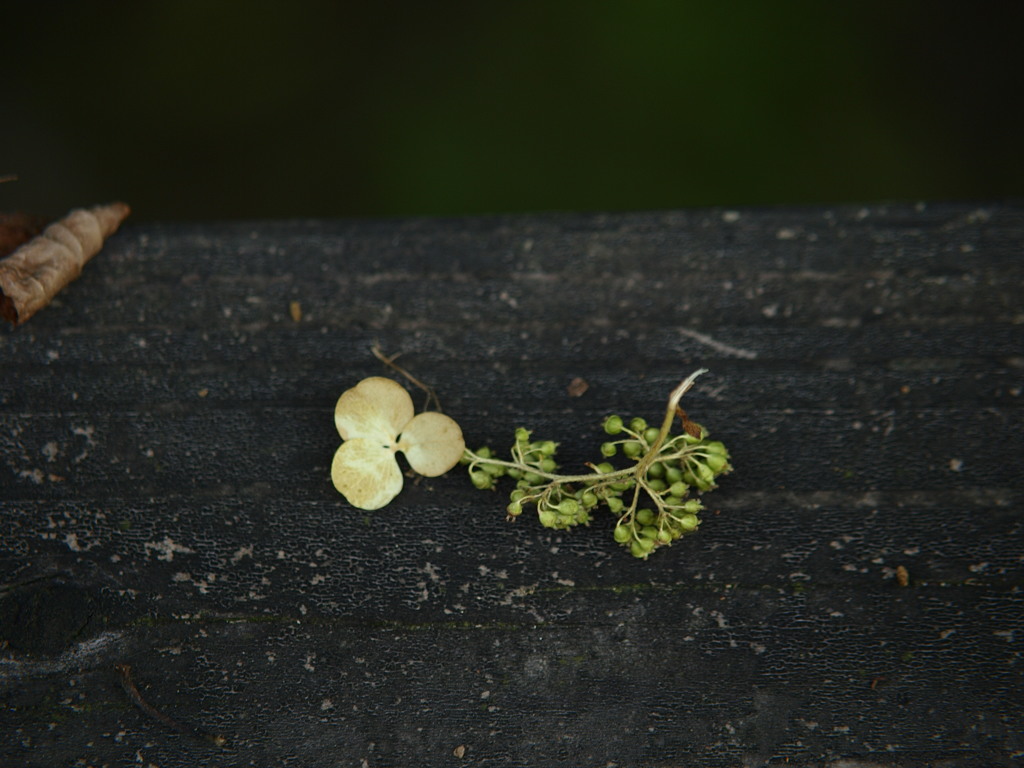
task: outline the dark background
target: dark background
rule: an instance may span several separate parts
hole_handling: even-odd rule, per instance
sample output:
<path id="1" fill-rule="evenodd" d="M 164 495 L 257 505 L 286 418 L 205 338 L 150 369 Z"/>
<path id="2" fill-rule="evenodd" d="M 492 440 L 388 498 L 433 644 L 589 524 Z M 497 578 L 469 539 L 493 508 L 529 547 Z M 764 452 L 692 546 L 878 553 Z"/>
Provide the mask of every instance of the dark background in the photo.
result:
<path id="1" fill-rule="evenodd" d="M 17 174 L 18 182 L 0 184 L 0 209 L 59 214 L 74 206 L 122 198 L 133 205 L 135 220 L 479 214 L 488 212 L 667 209 L 693 206 L 1016 197 L 1024 193 L 1024 99 L 1019 79 L 1022 3 L 850 2 L 593 2 L 445 3 L 197 2 L 161 3 L 4 3 L 0 9 L 0 175 Z"/>

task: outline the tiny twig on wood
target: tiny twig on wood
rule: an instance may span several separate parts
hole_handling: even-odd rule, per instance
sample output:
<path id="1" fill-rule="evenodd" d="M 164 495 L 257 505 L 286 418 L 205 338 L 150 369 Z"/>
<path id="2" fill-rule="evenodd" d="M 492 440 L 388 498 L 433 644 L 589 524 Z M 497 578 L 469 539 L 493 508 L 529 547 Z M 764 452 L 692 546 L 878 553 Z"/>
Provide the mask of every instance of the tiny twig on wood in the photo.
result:
<path id="1" fill-rule="evenodd" d="M 133 680 L 130 665 L 121 663 L 115 665 L 115 669 L 119 674 L 123 688 L 134 704 L 146 714 L 175 731 L 207 741 L 218 747 L 225 746 L 227 739 L 223 736 L 209 733 L 201 729 L 181 723 L 168 715 L 155 708 L 142 697 Z"/>
<path id="2" fill-rule="evenodd" d="M 422 410 L 429 409 L 432 401 L 438 413 L 443 412 L 439 399 L 433 389 L 416 378 L 406 370 L 394 362 L 401 353 L 391 356 L 387 356 L 382 350 L 376 342 L 371 346 L 371 350 L 375 357 L 388 367 L 403 376 L 411 383 L 426 393 L 427 399 Z"/>

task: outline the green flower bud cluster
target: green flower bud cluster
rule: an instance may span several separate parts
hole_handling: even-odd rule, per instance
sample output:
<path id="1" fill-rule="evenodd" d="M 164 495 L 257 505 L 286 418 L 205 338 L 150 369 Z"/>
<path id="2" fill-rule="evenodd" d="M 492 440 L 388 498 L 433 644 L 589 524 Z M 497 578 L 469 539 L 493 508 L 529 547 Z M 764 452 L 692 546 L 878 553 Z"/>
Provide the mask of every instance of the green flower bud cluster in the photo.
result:
<path id="1" fill-rule="evenodd" d="M 510 461 L 497 458 L 489 447 L 465 451 L 462 462 L 467 465 L 472 484 L 479 489 L 493 489 L 498 478 L 506 476 L 516 481 L 506 508 L 510 520 L 519 517 L 527 506 L 534 506 L 541 525 L 559 530 L 590 523 L 594 509 L 602 505 L 618 518 L 612 537 L 635 557 L 644 558 L 660 546 L 667 546 L 699 527 L 702 501 L 689 497 L 692 491 L 703 492 L 716 488 L 716 477 L 731 470 L 728 451 L 721 442 L 709 440 L 707 430 L 689 421 L 677 408 L 679 400 L 703 369 L 688 378 L 671 394 L 662 427 L 650 427 L 642 417 L 627 421 L 617 414 L 607 417 L 603 424 L 604 432 L 613 439 L 600 444 L 601 463 L 587 465 L 591 471 L 577 475 L 557 474 L 556 442 L 532 440 L 532 433 L 523 427 L 517 428 Z M 674 436 L 671 429 L 677 413 L 681 417 L 682 431 Z M 626 466 L 617 467 L 608 459 L 617 459 Z"/>
<path id="2" fill-rule="evenodd" d="M 469 474 L 474 486 L 481 489 L 493 488 L 496 478 L 507 476 L 516 481 L 515 489 L 511 493 L 506 510 L 510 518 L 518 517 L 526 506 L 535 505 L 541 525 L 555 529 L 564 529 L 591 522 L 590 511 L 598 504 L 595 494 L 577 491 L 567 484 L 555 482 L 551 480 L 559 466 L 556 460 L 557 443 L 550 441 L 531 441 L 531 431 L 520 427 L 516 432 L 516 441 L 511 451 L 513 462 L 494 462 L 494 452 L 488 447 L 481 448 L 474 453 L 467 451 L 462 460 L 470 465 Z"/>
<path id="3" fill-rule="evenodd" d="M 605 433 L 619 439 L 602 444 L 602 456 L 611 457 L 619 453 L 635 463 L 634 471 L 637 490 L 630 505 L 620 516 L 612 536 L 636 557 L 645 558 L 658 547 L 670 545 L 684 535 L 696 531 L 700 523 L 699 513 L 704 508 L 700 500 L 688 498 L 694 490 L 702 492 L 715 488 L 717 476 L 731 470 L 728 460 L 728 452 L 723 443 L 709 440 L 707 430 L 684 420 L 685 430 L 675 436 L 670 432 L 671 420 L 667 419 L 662 428 L 650 427 L 643 418 L 634 418 L 627 422 L 616 414 L 605 419 L 604 426 Z M 654 506 L 641 506 L 646 501 Z"/>

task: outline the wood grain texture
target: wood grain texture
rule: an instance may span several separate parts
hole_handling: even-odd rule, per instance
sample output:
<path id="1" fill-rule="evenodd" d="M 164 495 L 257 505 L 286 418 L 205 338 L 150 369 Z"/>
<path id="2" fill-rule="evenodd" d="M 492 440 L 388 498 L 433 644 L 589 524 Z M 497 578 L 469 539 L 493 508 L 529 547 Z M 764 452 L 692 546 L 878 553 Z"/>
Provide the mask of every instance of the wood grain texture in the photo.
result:
<path id="1" fill-rule="evenodd" d="M 1024 749 L 1021 431 L 1024 208 L 994 204 L 564 215 L 457 220 L 330 221 L 128 226 L 106 244 L 103 257 L 27 327 L 0 332 L 0 684 L 0 762 L 30 766 L 74 765 L 499 766 L 1013 765 Z M 330 483 L 334 401 L 362 376 L 388 374 L 369 351 L 375 341 L 433 387 L 472 445 L 506 446 L 520 424 L 559 442 L 566 467 L 595 459 L 607 413 L 658 418 L 669 389 L 697 366 L 712 369 L 686 398 L 687 412 L 731 448 L 736 469 L 710 497 L 701 531 L 642 563 L 613 544 L 608 517 L 583 530 L 556 534 L 527 519 L 506 523 L 501 495 L 477 491 L 459 472 L 413 483 L 386 509 L 368 513 L 349 508 Z M 141 697 L 177 723 L 228 738 L 221 750 L 146 715 L 124 694 L 114 664 L 130 664 Z M 566 391 L 576 376 L 590 385 L 581 398 Z"/>

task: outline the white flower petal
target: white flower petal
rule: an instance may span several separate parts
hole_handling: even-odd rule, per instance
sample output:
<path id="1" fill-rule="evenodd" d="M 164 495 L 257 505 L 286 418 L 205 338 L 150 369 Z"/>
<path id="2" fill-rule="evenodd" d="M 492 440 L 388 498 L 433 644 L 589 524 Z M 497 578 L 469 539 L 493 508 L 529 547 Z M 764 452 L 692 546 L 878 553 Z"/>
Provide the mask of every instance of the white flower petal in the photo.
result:
<path id="1" fill-rule="evenodd" d="M 414 406 L 408 393 L 398 382 L 382 377 L 371 377 L 363 380 L 342 394 L 336 404 L 335 415 L 336 427 L 344 440 L 360 437 L 372 439 L 383 445 L 389 445 L 414 415 Z"/>
<path id="2" fill-rule="evenodd" d="M 366 510 L 378 509 L 389 503 L 402 489 L 404 480 L 394 453 L 390 449 L 380 446 L 379 441 L 369 438 L 353 438 L 343 443 L 336 452 L 332 463 L 331 474 L 334 485 L 354 507 Z"/>
<path id="3" fill-rule="evenodd" d="M 412 469 L 422 475 L 429 477 L 439 476 L 454 467 L 462 456 L 465 448 L 463 436 L 459 425 L 452 419 L 446 415 L 434 412 L 425 412 L 414 416 L 402 432 L 398 446 L 405 454 Z"/>

